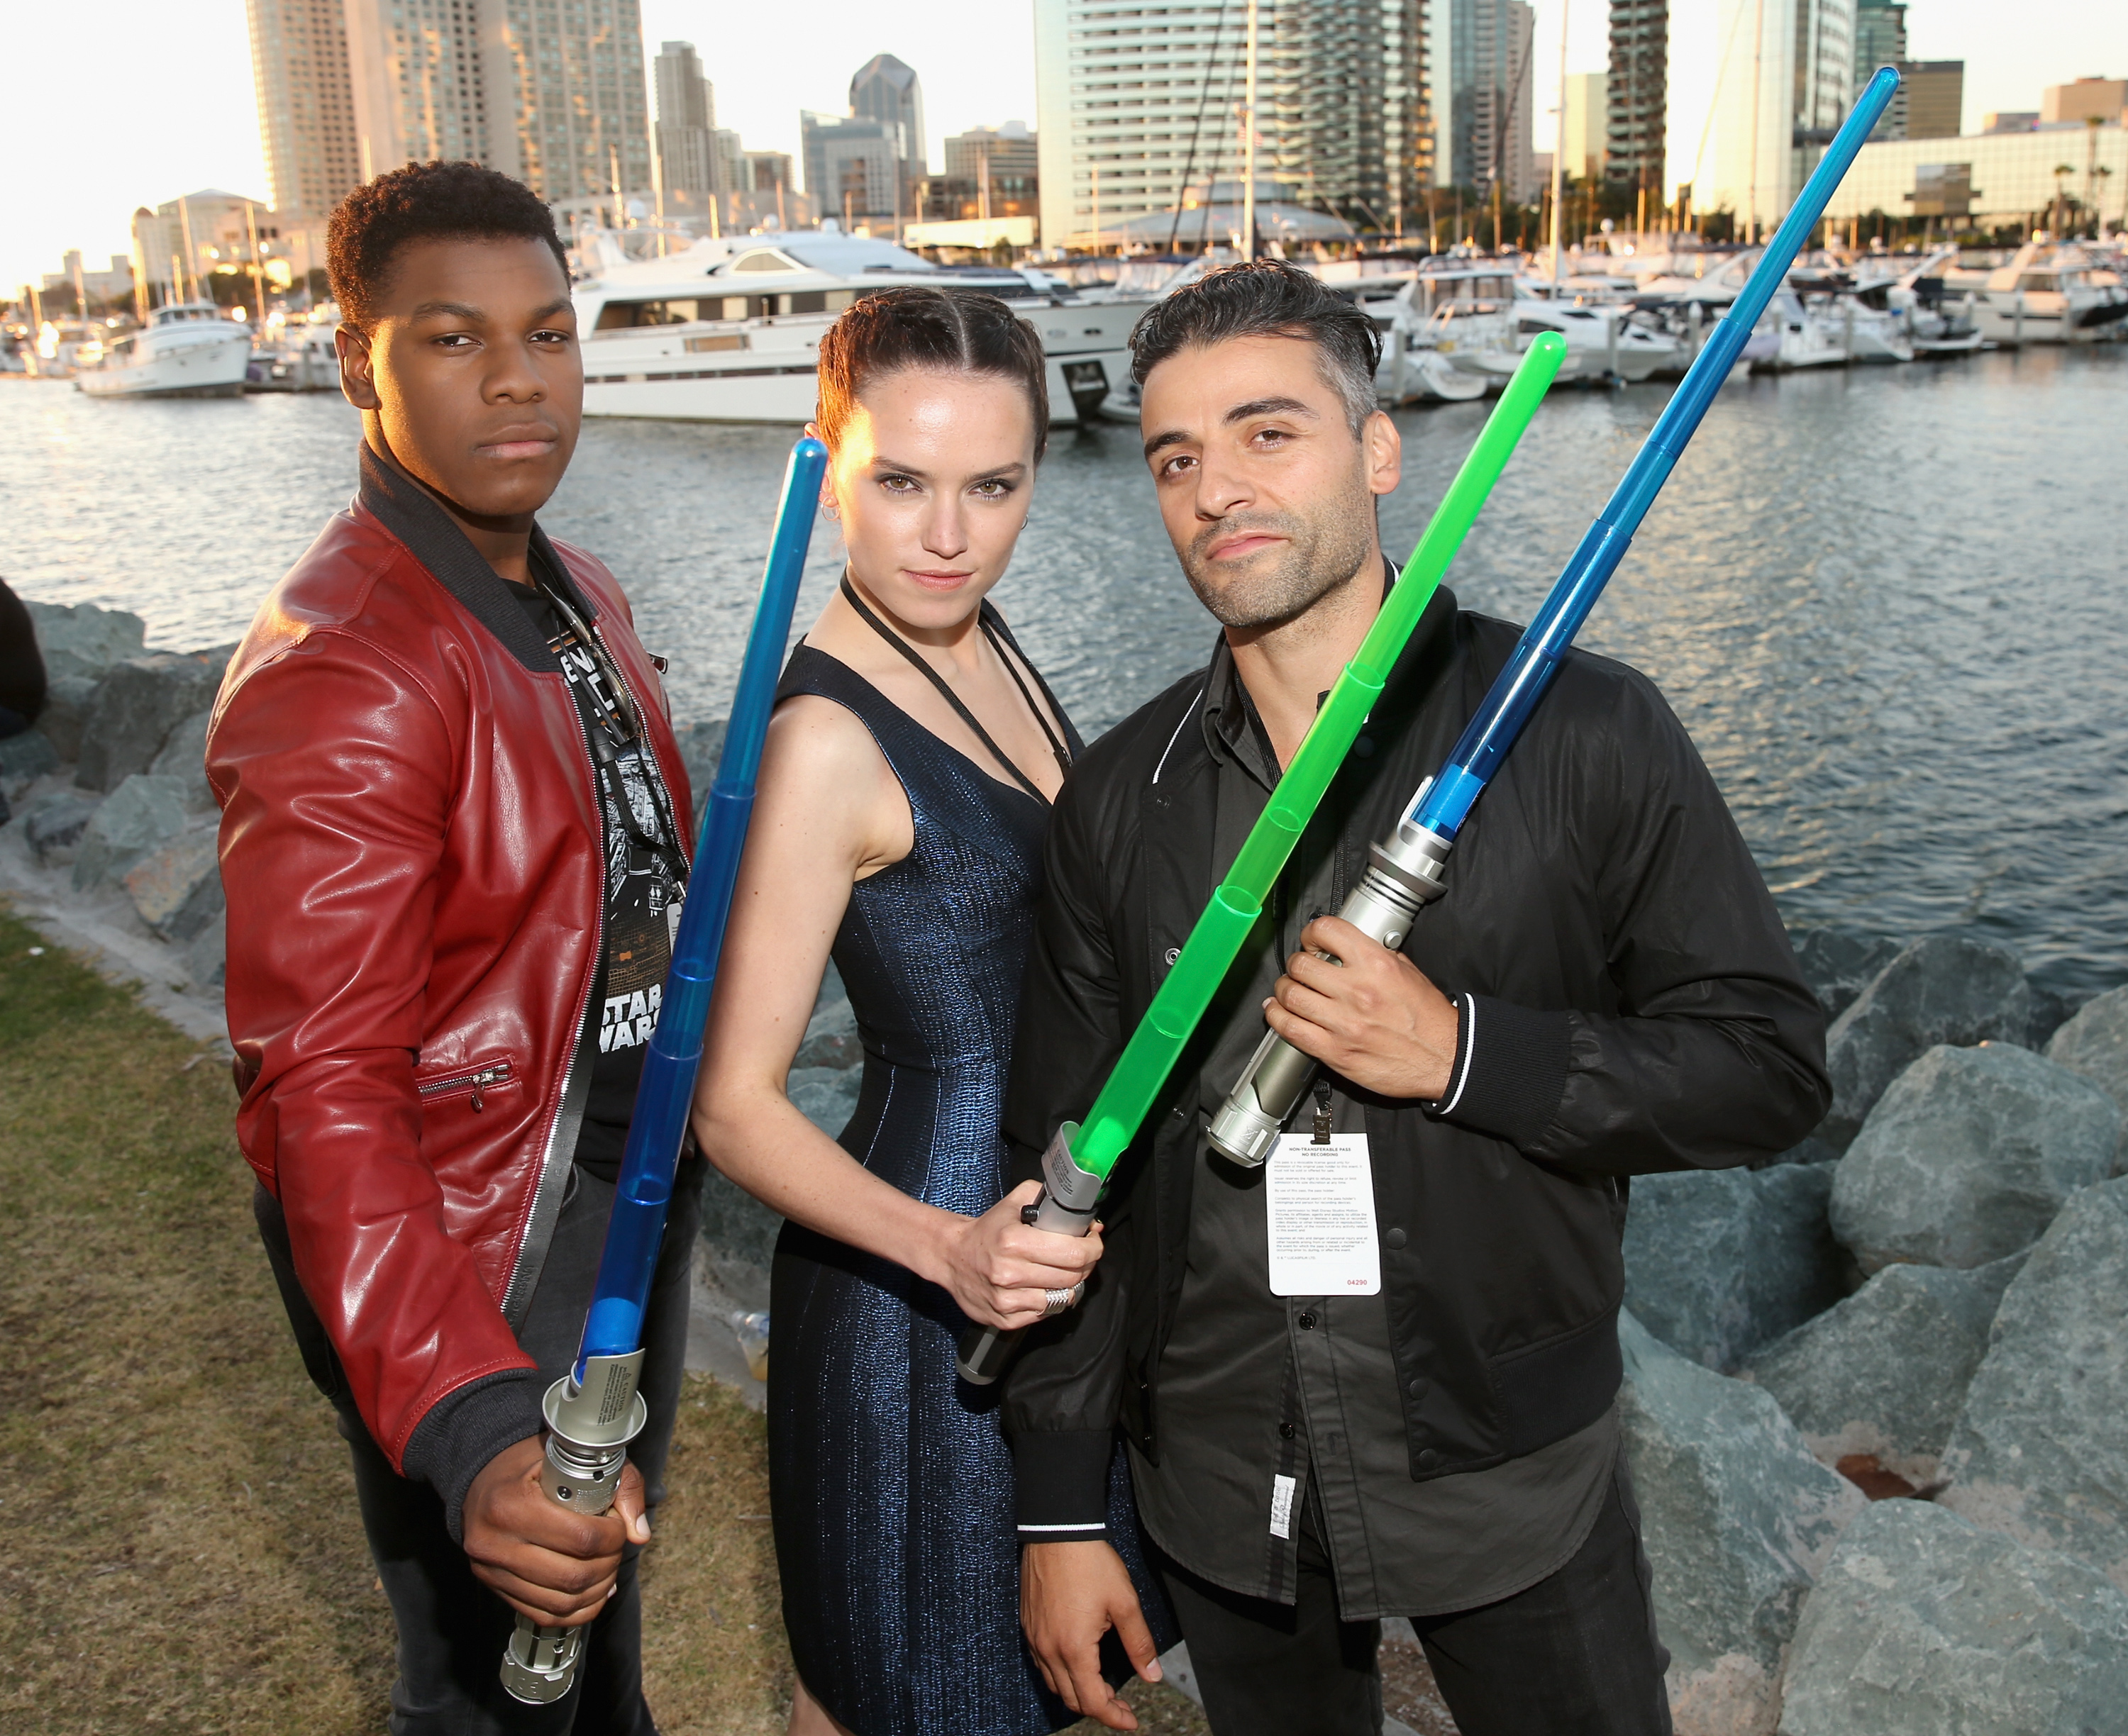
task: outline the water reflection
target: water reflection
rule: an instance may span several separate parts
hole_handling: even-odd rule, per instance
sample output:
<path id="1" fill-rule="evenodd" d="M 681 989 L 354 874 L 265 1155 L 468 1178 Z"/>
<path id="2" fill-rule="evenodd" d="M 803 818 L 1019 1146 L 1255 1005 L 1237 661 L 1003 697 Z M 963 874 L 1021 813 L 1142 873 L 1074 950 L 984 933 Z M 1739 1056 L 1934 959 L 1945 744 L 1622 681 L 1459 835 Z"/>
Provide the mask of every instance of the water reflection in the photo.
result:
<path id="1" fill-rule="evenodd" d="M 1904 935 L 1962 920 L 2020 949 L 2052 988 L 2084 994 L 2128 979 L 2128 742 L 2118 672 L 2128 648 L 2118 578 L 2128 528 L 2116 469 L 2128 396 L 2128 353 L 2111 346 L 1761 381 L 1723 392 L 1583 637 L 1589 648 L 1630 662 L 1659 682 L 1698 743 L 1792 921 L 1836 921 Z M 195 404 L 95 404 L 58 387 L 18 384 L 0 391 L 0 568 L 29 595 L 133 607 L 159 643 L 197 644 L 235 638 L 264 590 L 350 490 L 355 418 L 339 401 L 313 396 Z M 628 585 L 647 641 L 672 660 L 675 709 L 683 719 L 720 707 L 734 678 L 789 436 L 781 430 L 595 423 L 547 524 L 604 557 Z M 998 600 L 1089 734 L 1202 662 L 1211 633 L 1161 535 L 1133 429 L 1061 433 L 1045 467 L 1020 557 Z M 1560 394 L 1541 411 L 1450 580 L 1465 605 L 1520 619 L 1536 605 L 1649 428 L 1667 388 Z M 1385 543 L 1408 551 L 1484 417 L 1483 405 L 1402 414 L 1408 481 L 1381 508 Z M 838 559 L 824 523 L 800 619 L 825 600 Z"/>

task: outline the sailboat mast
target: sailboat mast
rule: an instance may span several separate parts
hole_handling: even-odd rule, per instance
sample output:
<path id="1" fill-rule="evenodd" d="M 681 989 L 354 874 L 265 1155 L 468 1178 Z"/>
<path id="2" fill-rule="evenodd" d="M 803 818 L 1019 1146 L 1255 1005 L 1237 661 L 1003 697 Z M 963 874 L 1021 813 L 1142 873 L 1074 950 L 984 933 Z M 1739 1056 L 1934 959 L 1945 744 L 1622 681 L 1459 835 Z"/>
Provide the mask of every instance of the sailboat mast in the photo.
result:
<path id="1" fill-rule="evenodd" d="M 1254 260 L 1256 250 L 1256 170 L 1257 64 L 1257 0 L 1248 0 L 1246 29 L 1243 155 L 1243 231 L 1241 251 L 1243 260 Z"/>
<path id="2" fill-rule="evenodd" d="M 1551 274 L 1555 297 L 1559 294 L 1561 274 L 1563 164 L 1566 148 L 1566 78 L 1569 10 L 1568 0 L 1561 0 L 1560 63 L 1556 115 L 1557 123 L 1551 169 Z"/>

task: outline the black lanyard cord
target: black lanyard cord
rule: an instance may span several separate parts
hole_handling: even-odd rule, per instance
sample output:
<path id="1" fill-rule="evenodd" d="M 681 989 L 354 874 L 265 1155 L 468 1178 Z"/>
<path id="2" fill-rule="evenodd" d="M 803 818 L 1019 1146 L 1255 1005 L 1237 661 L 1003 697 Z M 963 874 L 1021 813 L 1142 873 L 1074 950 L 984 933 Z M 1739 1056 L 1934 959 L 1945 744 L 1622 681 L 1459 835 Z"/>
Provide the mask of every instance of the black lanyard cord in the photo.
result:
<path id="1" fill-rule="evenodd" d="M 862 619 L 914 666 L 936 690 L 994 757 L 1028 794 L 1047 806 L 1048 799 L 1009 757 L 1006 755 L 936 669 L 862 600 L 846 574 L 840 582 L 842 594 Z M 1052 747 L 1062 770 L 1071 770 L 1071 757 L 1000 644 L 986 616 L 978 623 L 986 639 L 999 656 Z"/>

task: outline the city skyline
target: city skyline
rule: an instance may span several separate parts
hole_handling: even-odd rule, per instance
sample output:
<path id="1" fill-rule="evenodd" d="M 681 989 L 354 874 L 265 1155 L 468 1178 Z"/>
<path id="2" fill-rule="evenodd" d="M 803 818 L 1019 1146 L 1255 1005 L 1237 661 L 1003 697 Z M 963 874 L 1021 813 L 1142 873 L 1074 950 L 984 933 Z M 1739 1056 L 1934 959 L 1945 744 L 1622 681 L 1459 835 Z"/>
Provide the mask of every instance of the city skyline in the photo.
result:
<path id="1" fill-rule="evenodd" d="M 268 199 L 269 187 L 243 0 L 221 0 L 190 13 L 182 32 L 141 0 L 110 0 L 105 21 L 117 35 L 153 50 L 98 63 L 94 106 L 121 121 L 87 125 L 86 75 L 23 81 L 0 122 L 0 285 L 37 280 L 74 246 L 93 259 L 127 250 L 132 212 L 210 186 Z M 1015 118 L 1035 125 L 1033 4 L 979 8 L 963 0 L 912 0 L 889 22 L 851 0 L 820 0 L 810 40 L 849 45 L 795 56 L 776 20 L 723 14 L 699 0 L 643 0 L 642 32 L 648 56 L 664 39 L 694 40 L 719 94 L 719 126 L 743 133 L 748 148 L 798 153 L 800 110 L 845 111 L 851 72 L 876 53 L 894 54 L 915 69 L 925 88 L 927 160 L 939 167 L 945 136 Z M 2036 109 L 2043 87 L 2088 75 L 2128 75 L 2128 9 L 2092 9 L 2085 0 L 2031 0 L 2011 18 L 1992 0 L 1911 0 L 1907 21 L 1911 56 L 1965 61 L 1963 129 L 1973 133 L 1987 111 Z M 1558 0 L 1538 0 L 1534 47 L 1534 149 L 1551 149 L 1559 64 Z M 1606 0 L 1577 0 L 1570 13 L 1568 71 L 1598 71 L 1607 64 L 1608 18 Z M 32 64 L 69 64 L 58 21 L 37 18 L 14 39 Z"/>

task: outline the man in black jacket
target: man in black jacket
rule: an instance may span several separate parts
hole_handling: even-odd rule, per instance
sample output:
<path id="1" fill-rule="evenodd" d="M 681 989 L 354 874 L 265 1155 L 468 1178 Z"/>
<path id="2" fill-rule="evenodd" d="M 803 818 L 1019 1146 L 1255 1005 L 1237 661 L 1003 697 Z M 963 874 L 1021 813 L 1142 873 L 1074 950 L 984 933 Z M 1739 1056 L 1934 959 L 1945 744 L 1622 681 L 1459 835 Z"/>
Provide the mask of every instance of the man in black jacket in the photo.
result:
<path id="1" fill-rule="evenodd" d="M 1618 664 L 1575 652 L 1459 837 L 1446 891 L 1393 954 L 1333 918 L 1380 837 L 1451 744 L 1514 645 L 1514 627 L 1462 611 L 1437 592 L 1212 1008 L 1114 1177 L 1103 1210 L 1108 1250 L 1081 1307 L 1030 1335 L 1005 1399 L 1019 1477 L 1025 1625 L 1038 1660 L 1068 1702 L 1119 1729 L 1135 1721 L 1100 1678 L 1095 1643 L 1109 1626 L 1142 1652 L 1141 1614 L 1103 1529 L 1104 1473 L 1118 1427 L 1218 1736 L 1372 1736 L 1381 1718 L 1374 1653 L 1381 1617 L 1410 1617 L 1465 1736 L 1667 1732 L 1670 1724 L 1645 1557 L 1618 1440 L 1620 1242 L 1632 1174 L 1747 1163 L 1793 1145 L 1824 1112 L 1823 1025 L 1761 880 L 1703 764 L 1652 684 Z M 1085 755 L 1057 808 L 1005 1122 L 1025 1174 L 1062 1122 L 1082 1114 L 1395 577 L 1380 551 L 1374 505 L 1399 480 L 1399 435 L 1372 398 L 1379 341 L 1367 318 L 1292 268 L 1262 261 L 1212 273 L 1148 313 L 1133 339 L 1146 449 L 1166 524 L 1192 588 L 1224 627 L 1209 665 L 1141 709 Z M 1271 1229 L 1282 1154 L 1248 1171 L 1210 1151 L 1201 1132 L 1261 1038 L 1266 1021 L 1325 1065 L 1301 1122 L 1361 1156 L 1348 1208 L 1374 1214 L 1375 1237 L 1304 1295 L 1307 1250 Z"/>

